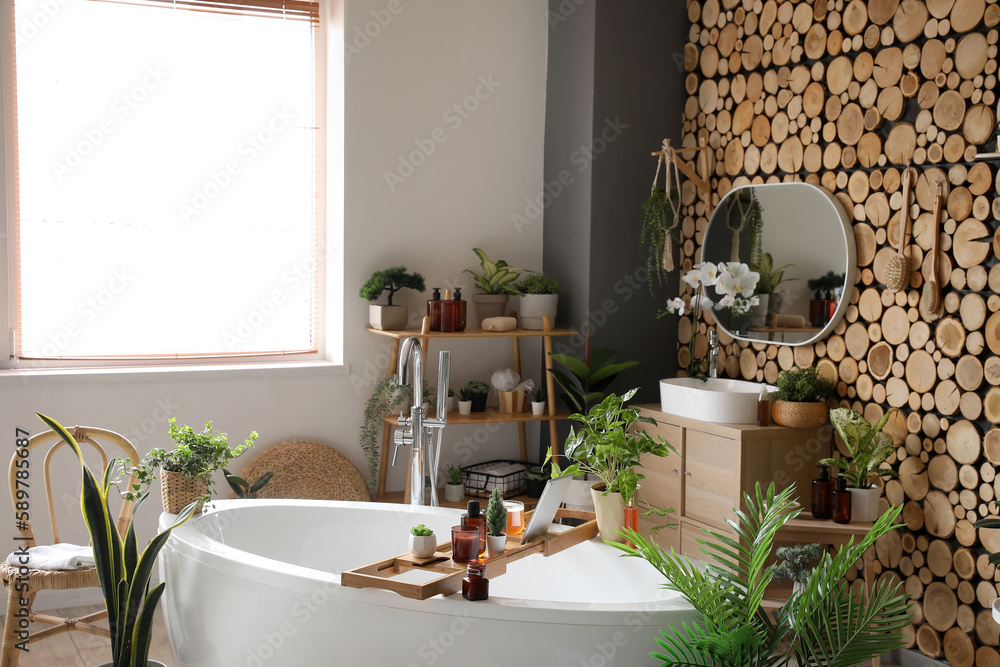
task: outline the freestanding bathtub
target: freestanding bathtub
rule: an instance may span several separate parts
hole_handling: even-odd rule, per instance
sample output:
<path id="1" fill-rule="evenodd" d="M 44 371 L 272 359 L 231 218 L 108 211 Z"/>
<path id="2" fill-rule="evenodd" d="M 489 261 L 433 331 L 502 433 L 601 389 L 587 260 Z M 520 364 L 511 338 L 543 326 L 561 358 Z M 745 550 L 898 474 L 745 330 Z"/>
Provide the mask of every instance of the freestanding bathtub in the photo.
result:
<path id="1" fill-rule="evenodd" d="M 653 640 L 664 627 L 694 620 L 695 611 L 675 594 L 662 590 L 662 576 L 644 560 L 619 557 L 619 552 L 595 539 L 552 556 L 533 555 L 510 565 L 505 575 L 490 580 L 490 600 L 469 603 L 459 594 L 416 602 L 385 590 L 342 588 L 339 572 L 407 551 L 409 528 L 423 522 L 434 530 L 440 542 L 450 541 L 450 527 L 458 523 L 459 510 L 376 503 L 304 501 L 217 501 L 211 511 L 175 529 L 160 557 L 160 573 L 167 583 L 163 609 L 176 667 L 419 667 L 435 665 L 487 667 L 634 667 L 657 664 L 648 654 L 657 647 Z M 162 515 L 161 526 L 173 518 Z"/>

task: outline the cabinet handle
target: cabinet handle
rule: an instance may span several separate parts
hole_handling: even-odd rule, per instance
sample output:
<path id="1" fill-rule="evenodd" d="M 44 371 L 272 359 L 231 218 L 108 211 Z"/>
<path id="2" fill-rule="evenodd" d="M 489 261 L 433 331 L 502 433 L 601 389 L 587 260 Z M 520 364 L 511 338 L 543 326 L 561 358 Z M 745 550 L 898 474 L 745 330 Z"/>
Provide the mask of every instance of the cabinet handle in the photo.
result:
<path id="1" fill-rule="evenodd" d="M 683 474 L 686 476 L 690 476 L 692 473 L 689 471 L 687 471 Z"/>
<path id="2" fill-rule="evenodd" d="M 679 470 L 675 467 L 673 468 L 672 468 L 669 470 L 673 473 L 677 473 L 678 471 Z"/>

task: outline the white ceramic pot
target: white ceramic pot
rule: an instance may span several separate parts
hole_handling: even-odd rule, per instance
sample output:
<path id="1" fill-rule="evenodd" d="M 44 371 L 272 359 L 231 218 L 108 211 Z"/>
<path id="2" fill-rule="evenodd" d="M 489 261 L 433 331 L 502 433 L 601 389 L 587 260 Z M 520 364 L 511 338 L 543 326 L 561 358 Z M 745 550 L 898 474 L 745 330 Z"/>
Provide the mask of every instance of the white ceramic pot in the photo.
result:
<path id="1" fill-rule="evenodd" d="M 471 401 L 458 401 L 458 411 L 460 415 L 468 415 L 471 413 L 472 403 Z"/>
<path id="2" fill-rule="evenodd" d="M 475 315 L 478 327 L 482 329 L 482 323 L 484 319 L 492 317 L 500 317 L 505 315 L 508 298 L 508 295 L 492 295 L 478 294 L 473 296 L 473 302 L 475 306 Z"/>
<path id="3" fill-rule="evenodd" d="M 504 553 L 507 537 L 505 533 L 498 536 L 491 535 L 487 535 L 486 539 L 487 543 L 487 557 L 493 557 Z"/>
<path id="4" fill-rule="evenodd" d="M 876 486 L 872 486 L 867 489 L 861 489 L 849 488 L 848 490 L 851 494 L 851 522 L 874 522 L 878 517 L 878 507 L 881 494 L 881 489 Z"/>
<path id="5" fill-rule="evenodd" d="M 433 555 L 436 549 L 436 536 L 433 534 L 425 536 L 418 536 L 411 533 L 409 536 L 409 550 L 416 558 L 427 558 Z"/>
<path id="6" fill-rule="evenodd" d="M 407 306 L 399 305 L 391 306 L 369 305 L 369 323 L 372 328 L 380 330 L 399 330 L 406 328 L 408 313 Z"/>
<path id="7" fill-rule="evenodd" d="M 520 308 L 518 312 L 519 326 L 524 329 L 533 330 L 543 330 L 543 316 L 549 315 L 554 326 L 558 303 L 558 295 L 550 294 L 528 294 L 520 296 Z"/>
<path id="8" fill-rule="evenodd" d="M 462 483 L 455 484 L 448 482 L 445 487 L 445 500 L 449 502 L 460 503 L 464 501 L 464 484 Z"/>
<path id="9" fill-rule="evenodd" d="M 457 400 L 455 396 L 448 396 L 446 404 L 446 411 L 449 413 L 454 412 L 456 408 L 456 404 Z"/>
<path id="10" fill-rule="evenodd" d="M 546 402 L 544 401 L 538 402 L 532 401 L 531 404 L 532 414 L 536 416 L 540 416 L 545 414 Z"/>
<path id="11" fill-rule="evenodd" d="M 602 481 L 591 486 L 591 494 L 594 504 L 600 539 L 610 542 L 624 542 L 624 538 L 617 533 L 624 526 L 624 511 L 625 503 L 620 493 L 615 492 L 604 495 L 602 490 L 606 487 Z"/>
<path id="12" fill-rule="evenodd" d="M 749 311 L 749 326 L 756 327 L 762 327 L 766 326 L 768 312 L 769 294 L 761 294 L 757 295 L 760 303 L 756 306 L 752 306 Z"/>

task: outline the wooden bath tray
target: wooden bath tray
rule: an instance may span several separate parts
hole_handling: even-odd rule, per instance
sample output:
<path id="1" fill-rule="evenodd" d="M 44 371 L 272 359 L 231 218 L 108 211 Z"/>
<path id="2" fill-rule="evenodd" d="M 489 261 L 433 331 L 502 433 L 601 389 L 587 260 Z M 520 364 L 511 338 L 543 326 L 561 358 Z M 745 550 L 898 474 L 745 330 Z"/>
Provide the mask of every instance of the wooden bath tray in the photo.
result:
<path id="1" fill-rule="evenodd" d="M 392 591 L 411 599 L 424 600 L 439 594 L 448 595 L 461 590 L 462 580 L 467 571 L 467 565 L 451 561 L 451 542 L 446 542 L 438 546 L 433 556 L 426 558 L 416 558 L 409 552 L 341 573 L 341 585 L 353 588 L 379 588 Z M 559 533 L 548 533 L 528 543 L 509 545 L 502 555 L 482 559 L 486 566 L 485 576 L 490 579 L 505 574 L 507 564 L 536 553 L 550 556 L 598 535 L 595 513 L 561 508 L 556 513 L 556 520 L 565 518 L 582 519 L 587 522 Z M 394 580 L 396 575 L 413 570 L 438 574 L 434 578 L 422 583 Z M 532 512 L 525 512 L 525 526 Z"/>

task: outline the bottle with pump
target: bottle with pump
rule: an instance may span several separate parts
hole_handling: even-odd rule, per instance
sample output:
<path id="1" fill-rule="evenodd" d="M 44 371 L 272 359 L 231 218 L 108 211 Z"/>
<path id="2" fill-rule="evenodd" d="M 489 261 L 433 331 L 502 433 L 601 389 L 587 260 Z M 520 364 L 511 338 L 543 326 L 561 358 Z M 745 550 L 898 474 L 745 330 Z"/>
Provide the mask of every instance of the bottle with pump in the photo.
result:
<path id="1" fill-rule="evenodd" d="M 461 291 L 462 287 L 456 287 L 454 291 L 454 296 L 453 301 L 455 308 L 455 326 L 454 331 L 460 332 L 465 331 L 467 319 L 467 302 L 462 300 Z"/>
<path id="2" fill-rule="evenodd" d="M 827 466 L 818 466 L 820 470 L 818 477 L 812 482 L 811 497 L 811 510 L 814 517 L 818 519 L 828 519 L 832 518 L 833 512 L 833 493 L 835 485 L 833 481 L 829 479 L 829 472 Z"/>
<path id="3" fill-rule="evenodd" d="M 480 535 L 479 556 L 482 557 L 486 550 L 486 533 L 487 531 L 485 515 L 481 513 L 480 502 L 477 500 L 469 500 L 467 508 L 467 512 L 461 515 L 461 525 L 466 526 L 474 526 L 478 528 Z"/>
<path id="4" fill-rule="evenodd" d="M 767 385 L 763 384 L 762 383 L 760 391 L 758 404 L 757 421 L 757 426 L 766 426 L 770 425 L 771 407 L 769 397 L 767 390 Z"/>
<path id="5" fill-rule="evenodd" d="M 434 287 L 432 299 L 427 301 L 427 314 L 430 319 L 430 331 L 441 331 L 441 305 L 440 288 Z"/>
<path id="6" fill-rule="evenodd" d="M 844 524 L 851 522 L 851 495 L 847 488 L 847 480 L 840 477 L 837 481 L 837 486 L 833 493 L 833 522 Z"/>
<path id="7" fill-rule="evenodd" d="M 451 291 L 446 288 L 444 300 L 440 302 L 440 332 L 455 332 L 455 303 L 451 298 Z"/>

